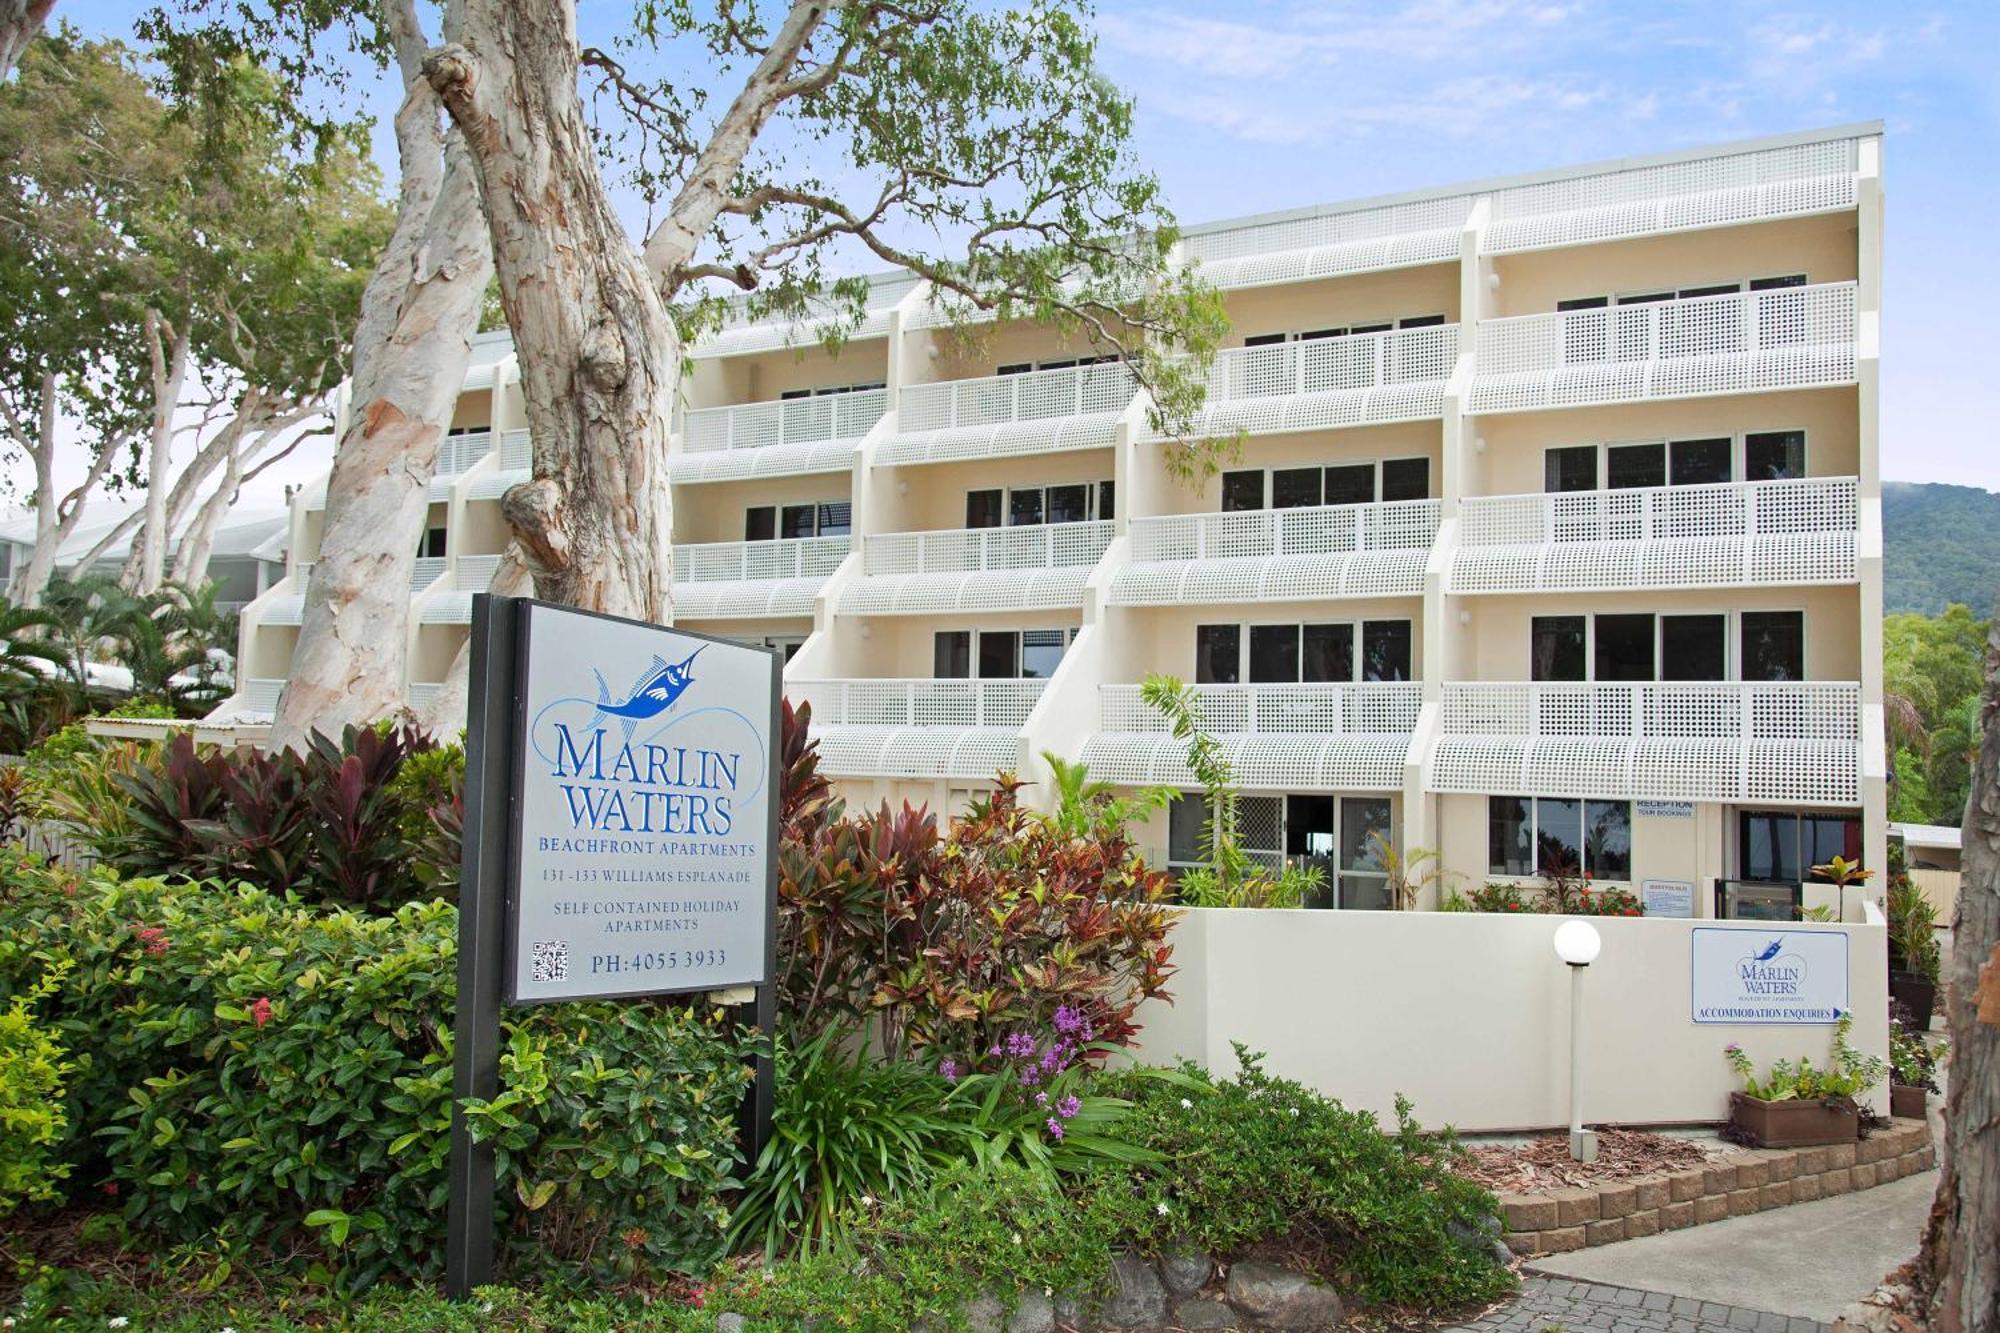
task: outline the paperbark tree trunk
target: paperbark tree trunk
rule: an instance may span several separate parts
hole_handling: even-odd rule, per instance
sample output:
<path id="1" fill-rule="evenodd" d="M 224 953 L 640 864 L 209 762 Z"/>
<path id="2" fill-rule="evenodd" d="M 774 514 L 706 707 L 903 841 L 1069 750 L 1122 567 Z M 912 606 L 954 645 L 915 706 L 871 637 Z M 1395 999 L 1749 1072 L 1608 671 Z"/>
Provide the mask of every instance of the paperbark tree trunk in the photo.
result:
<path id="1" fill-rule="evenodd" d="M 59 496 L 54 475 L 58 417 L 57 378 L 51 373 L 43 375 L 33 439 L 22 438 L 26 425 L 12 431 L 29 456 L 35 477 L 36 538 L 25 563 L 15 571 L 7 587 L 8 599 L 14 606 L 37 607 L 54 571 L 57 554 L 78 528 L 89 498 L 126 447 L 127 437 L 122 435 L 106 442 L 88 469 L 84 480 L 65 496 Z"/>
<path id="2" fill-rule="evenodd" d="M 467 155 L 459 135 L 439 143 L 439 101 L 421 73 L 426 43 L 410 0 L 392 0 L 389 19 L 406 96 L 395 122 L 402 174 L 396 227 L 365 292 L 355 341 L 350 414 L 330 474 L 324 528 L 289 677 L 274 719 L 271 744 L 297 750 L 314 730 L 336 735 L 347 725 L 384 716 L 399 704 L 406 674 L 410 579 L 427 511 L 438 449 L 454 413 L 492 266 L 487 232 Z"/>
<path id="3" fill-rule="evenodd" d="M 147 461 L 147 488 L 139 535 L 129 554 L 120 581 L 128 590 L 139 593 L 156 591 L 164 580 L 168 531 L 169 476 L 176 414 L 186 382 L 190 349 L 189 330 L 170 326 L 158 310 L 149 308 L 145 314 L 145 329 L 151 355 L 152 406 Z"/>
<path id="4" fill-rule="evenodd" d="M 40 32 L 54 4 L 54 0 L 0 0 L 0 79 L 4 79 L 12 71 L 29 42 Z"/>
<path id="5" fill-rule="evenodd" d="M 514 335 L 532 440 L 533 476 L 504 495 L 502 505 L 540 598 L 658 623 L 671 620 L 671 496 L 666 469 L 668 433 L 681 362 L 677 334 L 647 268 L 635 253 L 605 191 L 577 90 L 578 55 L 571 0 L 461 0 L 457 27 L 425 69 L 464 137 L 477 167 L 507 319 Z"/>
<path id="6" fill-rule="evenodd" d="M 1953 960 L 1947 980 L 1947 1007 L 1951 1044 L 1942 1172 L 1918 1267 L 1930 1284 L 1933 1327 L 1951 1333 L 1993 1333 L 2000 1328 L 2000 611 L 1996 611 L 1987 645 L 1985 690 L 1980 715 L 1981 741 L 1963 826 L 1962 876 L 1953 925 Z"/>

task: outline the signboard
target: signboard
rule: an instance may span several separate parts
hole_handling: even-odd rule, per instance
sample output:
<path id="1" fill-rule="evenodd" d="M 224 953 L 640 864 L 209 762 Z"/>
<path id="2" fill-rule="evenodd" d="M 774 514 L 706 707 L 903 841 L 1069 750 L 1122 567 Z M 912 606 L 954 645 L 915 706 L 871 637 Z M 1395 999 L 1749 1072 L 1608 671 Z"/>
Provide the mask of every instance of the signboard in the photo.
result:
<path id="1" fill-rule="evenodd" d="M 1693 802 L 1664 800 L 1639 800 L 1634 802 L 1636 815 L 1640 817 L 1655 818 L 1690 819 L 1694 817 L 1695 807 Z"/>
<path id="2" fill-rule="evenodd" d="M 774 965 L 781 658 L 772 650 L 538 602 L 479 593 L 473 598 L 447 1233 L 446 1292 L 459 1300 L 493 1279 L 495 1144 L 474 1142 L 462 1105 L 465 1100 L 499 1096 L 501 1005 L 754 988 L 738 1020 L 767 1034 L 775 1028 Z M 771 1060 L 760 1054 L 740 1115 L 746 1160 L 755 1161 L 770 1133 L 774 1088 Z"/>
<path id="3" fill-rule="evenodd" d="M 1691 918 L 1695 915 L 1694 907 L 1695 883 L 1687 881 L 1649 879 L 1642 882 L 1640 896 L 1645 914 L 1650 917 Z"/>
<path id="4" fill-rule="evenodd" d="M 762 983 L 768 979 L 767 939 L 775 894 L 775 707 L 781 661 L 773 651 L 532 601 L 518 605 L 518 713 L 508 911 L 507 1000 L 516 1004 L 710 990 Z"/>
<path id="5" fill-rule="evenodd" d="M 1801 1025 L 1834 1023 L 1849 1007 L 1849 948 L 1847 932 L 1721 927 L 1702 927 L 1691 930 L 1692 1021 L 1699 1024 Z"/>

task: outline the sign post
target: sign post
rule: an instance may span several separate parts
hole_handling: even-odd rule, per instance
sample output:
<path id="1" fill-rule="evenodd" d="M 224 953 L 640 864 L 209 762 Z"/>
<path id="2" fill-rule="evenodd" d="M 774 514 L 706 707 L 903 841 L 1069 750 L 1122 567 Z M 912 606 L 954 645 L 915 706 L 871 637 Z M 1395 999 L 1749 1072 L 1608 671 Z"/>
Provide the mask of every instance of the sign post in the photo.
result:
<path id="1" fill-rule="evenodd" d="M 756 988 L 739 1017 L 767 1034 L 773 1030 L 781 660 L 773 650 L 545 603 L 482 594 L 474 598 L 462 872 L 446 1290 L 461 1299 L 493 1274 L 495 1169 L 492 1148 L 474 1143 L 460 1103 L 499 1095 L 500 1008 L 516 1005 Z M 773 1087 L 769 1057 L 760 1057 L 741 1122 L 752 1160 L 769 1134 Z"/>

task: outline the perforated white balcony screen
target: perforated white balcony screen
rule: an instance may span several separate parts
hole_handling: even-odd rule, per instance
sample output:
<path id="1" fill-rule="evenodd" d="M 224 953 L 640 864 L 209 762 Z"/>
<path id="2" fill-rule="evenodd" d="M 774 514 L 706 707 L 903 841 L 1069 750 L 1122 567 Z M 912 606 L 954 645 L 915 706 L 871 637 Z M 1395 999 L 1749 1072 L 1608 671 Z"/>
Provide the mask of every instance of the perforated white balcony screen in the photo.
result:
<path id="1" fill-rule="evenodd" d="M 687 411 L 683 427 L 683 451 L 688 453 L 861 439 L 887 411 L 886 390 L 867 390 Z"/>
<path id="2" fill-rule="evenodd" d="M 1422 592 L 1425 564 L 1440 521 L 1438 500 L 1139 518 L 1130 521 L 1131 561 L 1113 575 L 1109 600 L 1124 605 L 1307 600 L 1316 598 L 1414 595 Z"/>
<path id="3" fill-rule="evenodd" d="M 1846 682 L 1688 682 L 1651 684 L 1447 683 L 1442 688 L 1440 736 L 1429 769 L 1429 789 L 1437 792 L 1528 793 L 1568 797 L 1651 798 L 1737 802 L 1766 800 L 1849 806 L 1859 801 L 1859 685 Z"/>
<path id="4" fill-rule="evenodd" d="M 1350 684 L 1194 686 L 1204 730 L 1222 743 L 1240 785 L 1295 790 L 1376 790 L 1400 788 L 1409 740 L 1421 703 L 1421 686 L 1415 682 Z M 1168 734 L 1165 719 L 1144 701 L 1139 686 L 1113 685 L 1100 688 L 1100 731 L 1087 741 L 1083 757 L 1095 777 L 1125 784 L 1190 784 L 1196 780 L 1186 764 L 1186 745 Z"/>
<path id="5" fill-rule="evenodd" d="M 294 590 L 271 598 L 265 602 L 261 610 L 259 623 L 265 625 L 302 625 L 303 609 L 309 588 L 309 573 L 311 565 L 302 567 L 299 573 L 291 580 Z"/>
<path id="6" fill-rule="evenodd" d="M 489 430 L 447 436 L 441 443 L 434 475 L 440 478 L 452 478 L 468 470 L 487 455 L 494 447 L 494 436 Z"/>
<path id="7" fill-rule="evenodd" d="M 451 587 L 438 592 L 428 599 L 421 611 L 420 624 L 470 624 L 473 594 L 488 590 L 504 557 L 494 555 L 460 557 Z"/>
<path id="8" fill-rule="evenodd" d="M 844 590 L 839 607 L 843 613 L 918 614 L 958 610 L 1024 610 L 1080 607 L 1085 582 L 1113 536 L 1112 522 L 1084 522 L 1006 528 L 956 530 L 871 536 L 865 546 L 863 576 Z"/>
<path id="9" fill-rule="evenodd" d="M 1450 593 L 1617 590 L 1672 587 L 1834 584 L 1856 582 L 1857 482 L 1852 478 L 1810 478 L 1784 481 L 1470 498 L 1461 502 L 1458 538 L 1446 582 Z"/>
<path id="10" fill-rule="evenodd" d="M 823 330 L 831 323 L 840 326 L 844 338 L 850 341 L 882 337 L 887 333 L 893 309 L 920 279 L 913 273 L 896 272 L 874 279 L 864 299 L 862 316 L 858 325 L 851 324 L 852 312 L 821 301 L 801 320 L 768 319 L 754 322 L 732 316 L 721 329 L 692 346 L 691 355 L 697 359 L 710 359 L 795 347 L 812 347 L 822 342 Z"/>
<path id="11" fill-rule="evenodd" d="M 759 448 L 743 448 L 671 455 L 668 461 L 669 477 L 676 485 L 849 471 L 853 470 L 856 441 L 836 440 L 816 443 L 772 445 Z"/>
<path id="12" fill-rule="evenodd" d="M 1855 286 L 1850 282 L 1481 321 L 1478 327 L 1475 376 L 1470 398 L 1473 412 L 1503 412 L 1625 401 L 1817 387 L 1853 383 L 1855 376 Z"/>
<path id="13" fill-rule="evenodd" d="M 836 680 L 787 682 L 786 695 L 794 703 L 812 704 L 811 733 L 819 742 L 822 769 L 831 775 L 906 778 L 954 777 L 989 780 L 998 769 L 1018 767 L 1019 732 L 1046 683 L 1041 680 Z"/>
<path id="14" fill-rule="evenodd" d="M 497 470 L 473 481 L 467 492 L 468 498 L 484 500 L 497 499 L 513 486 L 530 478 L 532 466 L 531 434 L 525 428 L 504 432 L 501 438 Z"/>
<path id="15" fill-rule="evenodd" d="M 846 556 L 851 544 L 847 536 L 822 538 L 675 546 L 673 550 L 673 598 L 678 619 L 802 616 L 811 614 L 814 599 L 826 578 Z"/>
<path id="16" fill-rule="evenodd" d="M 1501 190 L 1493 196 L 1492 220 L 1484 234 L 1483 252 L 1499 253 L 1578 244 L 1653 233 L 1733 224 L 1851 208 L 1856 202 L 1857 140 L 1843 139 L 1554 180 Z"/>
<path id="17" fill-rule="evenodd" d="M 284 679 L 245 679 L 237 693 L 242 705 L 237 711 L 239 716 L 245 715 L 266 720 L 274 713 L 285 683 Z"/>
<path id="18" fill-rule="evenodd" d="M 911 386 L 900 391 L 897 432 L 878 449 L 878 460 L 887 466 L 1109 447 L 1114 442 L 1116 419 L 1132 401 L 1136 387 L 1129 368 L 1120 362 Z"/>
<path id="19" fill-rule="evenodd" d="M 1472 196 L 1460 195 L 1375 208 L 1319 212 L 1290 218 L 1190 230 L 1183 242 L 1184 254 L 1199 265 L 1202 277 L 1218 287 L 1233 288 L 1300 281 L 1364 271 L 1450 261 L 1458 257 L 1461 230 L 1472 208 Z"/>
<path id="20" fill-rule="evenodd" d="M 1325 429 L 1440 417 L 1443 409 L 1443 390 L 1458 355 L 1460 330 L 1458 325 L 1444 326 L 1231 349 L 1218 354 L 1207 376 L 1207 398 L 1193 426 L 1196 433 L 1248 432 L 1254 434 Z"/>
<path id="21" fill-rule="evenodd" d="M 420 592 L 427 588 L 444 573 L 447 563 L 443 557 L 419 557 L 414 561 L 410 585 L 412 592 Z"/>

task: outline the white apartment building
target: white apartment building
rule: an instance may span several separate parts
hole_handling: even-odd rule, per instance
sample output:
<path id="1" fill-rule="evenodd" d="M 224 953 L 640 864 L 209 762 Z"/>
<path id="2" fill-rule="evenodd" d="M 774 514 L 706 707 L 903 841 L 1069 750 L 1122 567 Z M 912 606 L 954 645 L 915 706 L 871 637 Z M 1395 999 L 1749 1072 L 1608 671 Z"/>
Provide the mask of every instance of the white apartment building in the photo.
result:
<path id="1" fill-rule="evenodd" d="M 1182 750 L 1138 693 L 1150 671 L 1190 680 L 1236 765 L 1249 848 L 1263 859 L 1314 857 L 1328 870 L 1327 907 L 1386 905 L 1368 834 L 1433 849 L 1464 883 L 1534 878 L 1552 861 L 1574 860 L 1600 884 L 1686 886 L 1696 916 L 1836 903 L 1834 889 L 1800 882 L 1835 852 L 1885 865 L 1878 408 L 1882 135 L 1871 123 L 1191 227 L 1182 254 L 1224 293 L 1234 331 L 1208 377 L 1207 429 L 1246 432 L 1241 457 L 1198 486 L 1174 480 L 1127 368 L 1039 326 L 1013 325 L 958 337 L 912 275 L 877 277 L 864 322 L 833 355 L 804 327 L 738 321 L 697 348 L 673 445 L 675 602 L 682 626 L 785 647 L 788 694 L 811 703 L 824 766 L 853 801 L 908 800 L 955 808 L 1006 767 L 1046 792 L 1045 750 L 1124 786 L 1190 784 Z M 480 337 L 439 475 L 414 585 L 410 696 L 419 701 L 443 678 L 508 538 L 497 500 L 530 465 L 520 389 L 505 335 Z M 248 721 L 271 709 L 288 664 L 323 513 L 323 486 L 295 500 L 289 576 L 243 615 L 243 690 L 222 712 Z M 1184 801 L 1143 831 L 1152 858 L 1182 865 L 1196 855 L 1200 802 Z"/>

